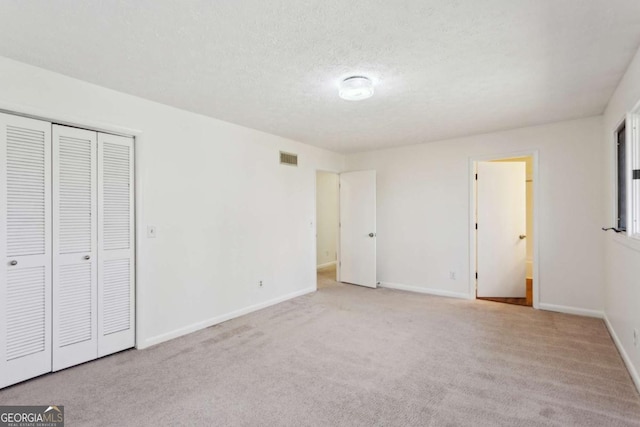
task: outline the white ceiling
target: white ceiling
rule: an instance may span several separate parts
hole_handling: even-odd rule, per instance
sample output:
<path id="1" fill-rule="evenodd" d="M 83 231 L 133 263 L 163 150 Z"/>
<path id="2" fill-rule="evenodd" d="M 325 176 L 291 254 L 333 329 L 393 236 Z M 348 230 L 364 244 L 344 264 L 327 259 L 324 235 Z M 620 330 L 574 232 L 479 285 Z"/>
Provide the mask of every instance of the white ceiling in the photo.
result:
<path id="1" fill-rule="evenodd" d="M 0 55 L 138 96 L 329 149 L 344 152 L 411 144 L 600 114 L 640 43 L 640 1 L 636 0 L 226 0 L 177 1 L 173 0 L 65 1 L 3 0 L 0 4 Z M 337 82 L 350 75 L 368 75 L 377 84 L 374 98 L 358 102 L 344 101 L 337 96 Z"/>

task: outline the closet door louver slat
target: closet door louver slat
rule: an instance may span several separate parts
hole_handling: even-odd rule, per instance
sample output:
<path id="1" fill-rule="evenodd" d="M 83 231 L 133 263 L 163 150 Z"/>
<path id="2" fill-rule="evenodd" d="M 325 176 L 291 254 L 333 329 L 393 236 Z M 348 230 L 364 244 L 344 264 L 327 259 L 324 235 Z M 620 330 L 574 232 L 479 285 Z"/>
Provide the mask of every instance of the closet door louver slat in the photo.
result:
<path id="1" fill-rule="evenodd" d="M 44 267 L 38 266 L 29 268 L 10 270 L 7 275 L 7 299 L 6 318 L 7 326 L 6 357 L 8 361 L 45 351 L 46 336 L 45 338 L 46 308 L 45 282 L 46 276 Z"/>
<path id="2" fill-rule="evenodd" d="M 0 388 L 43 374 L 51 370 L 51 161 L 51 123 L 0 113 L 0 317 Z"/>
<path id="3" fill-rule="evenodd" d="M 129 259 L 117 259 L 108 261 L 104 263 L 104 274 L 103 279 L 105 284 L 103 292 L 103 335 L 109 335 L 118 332 L 129 330 L 131 326 L 129 313 L 131 308 L 130 305 L 130 282 L 131 272 Z"/>

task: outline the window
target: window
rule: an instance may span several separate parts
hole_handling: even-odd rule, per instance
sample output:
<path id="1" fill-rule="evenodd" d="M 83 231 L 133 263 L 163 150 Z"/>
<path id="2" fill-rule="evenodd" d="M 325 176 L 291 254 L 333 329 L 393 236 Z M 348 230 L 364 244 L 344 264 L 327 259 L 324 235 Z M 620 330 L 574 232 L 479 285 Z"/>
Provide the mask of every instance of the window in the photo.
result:
<path id="1" fill-rule="evenodd" d="M 626 150 L 629 157 L 627 161 L 628 165 L 627 168 L 629 172 L 628 177 L 628 181 L 630 188 L 627 194 L 630 199 L 628 201 L 630 208 L 626 211 L 630 212 L 631 217 L 628 226 L 630 236 L 640 239 L 640 107 L 636 107 L 635 111 L 628 116 L 628 121 L 631 132 L 628 132 L 630 139 L 626 144 L 631 146 Z"/>
<path id="2" fill-rule="evenodd" d="M 614 136 L 615 146 L 616 174 L 615 227 L 629 237 L 640 240 L 640 102 L 628 115 L 615 132 Z"/>
<path id="3" fill-rule="evenodd" d="M 627 161 L 626 138 L 626 122 L 623 123 L 616 132 L 617 148 L 617 218 L 616 227 L 618 230 L 625 231 L 627 230 Z"/>

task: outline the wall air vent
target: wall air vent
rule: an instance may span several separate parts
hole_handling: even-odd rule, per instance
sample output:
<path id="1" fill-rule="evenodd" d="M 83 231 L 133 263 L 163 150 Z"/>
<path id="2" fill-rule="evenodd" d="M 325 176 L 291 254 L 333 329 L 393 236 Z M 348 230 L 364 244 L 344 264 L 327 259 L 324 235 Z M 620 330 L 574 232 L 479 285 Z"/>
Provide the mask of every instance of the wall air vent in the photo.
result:
<path id="1" fill-rule="evenodd" d="M 288 153 L 280 151 L 280 164 L 290 165 L 293 166 L 297 166 L 298 164 L 298 158 L 297 154 Z"/>

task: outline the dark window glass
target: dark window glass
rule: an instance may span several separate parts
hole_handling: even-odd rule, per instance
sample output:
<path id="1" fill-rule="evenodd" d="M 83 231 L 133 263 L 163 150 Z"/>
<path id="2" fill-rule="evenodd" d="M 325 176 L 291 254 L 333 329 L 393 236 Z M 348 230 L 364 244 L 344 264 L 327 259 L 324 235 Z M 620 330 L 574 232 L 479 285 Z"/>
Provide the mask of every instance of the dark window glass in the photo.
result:
<path id="1" fill-rule="evenodd" d="M 626 198 L 627 192 L 626 167 L 626 127 L 624 123 L 617 132 L 617 190 L 617 210 L 618 214 L 617 225 L 618 229 L 626 231 L 627 223 L 627 202 Z"/>

